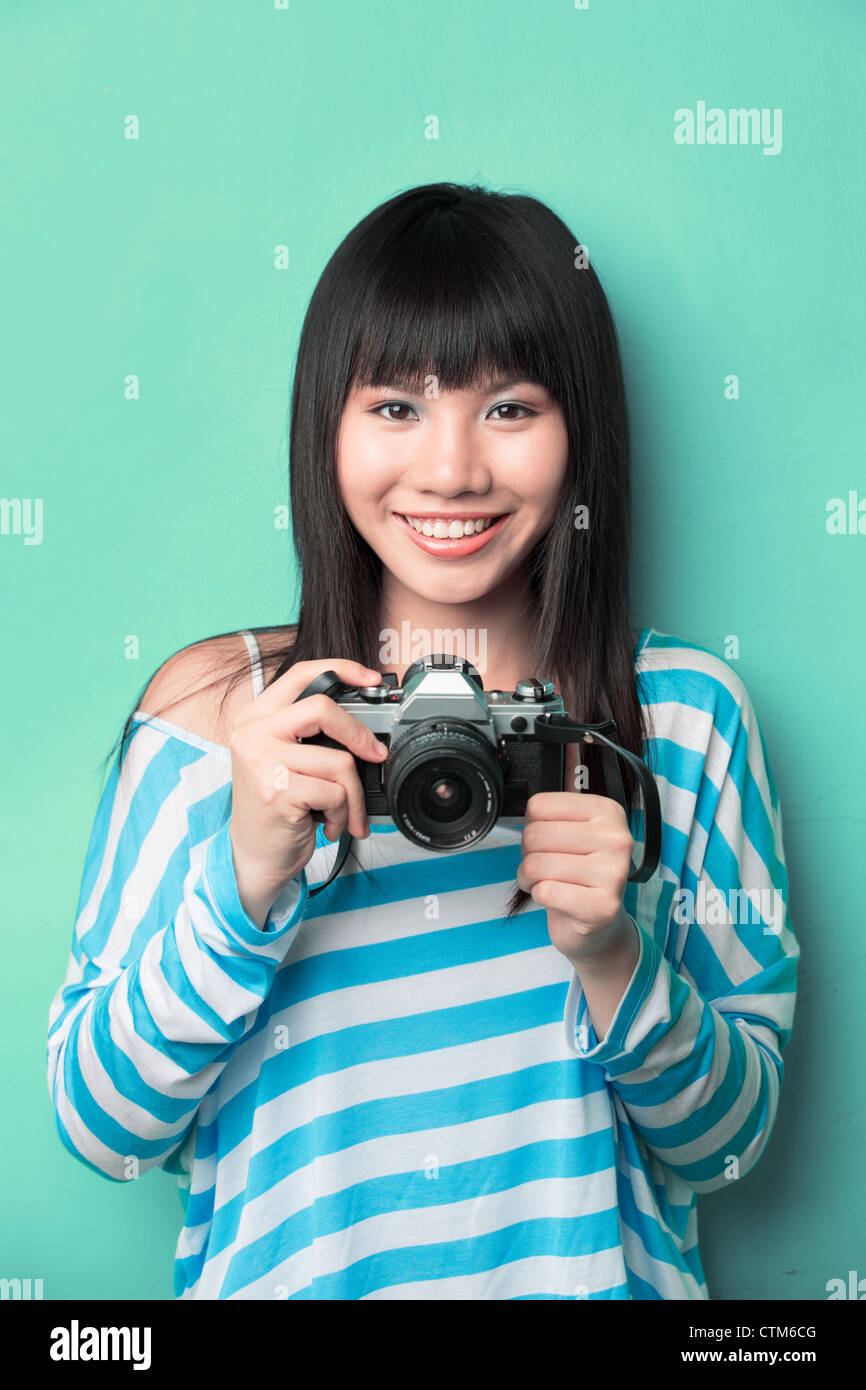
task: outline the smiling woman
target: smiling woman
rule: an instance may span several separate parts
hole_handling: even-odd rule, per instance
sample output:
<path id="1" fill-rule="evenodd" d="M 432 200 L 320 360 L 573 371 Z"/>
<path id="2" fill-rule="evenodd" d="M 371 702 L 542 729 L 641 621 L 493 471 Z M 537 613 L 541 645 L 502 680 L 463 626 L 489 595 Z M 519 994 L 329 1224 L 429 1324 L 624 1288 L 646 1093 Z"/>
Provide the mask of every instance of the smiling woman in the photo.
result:
<path id="1" fill-rule="evenodd" d="M 440 183 L 400 193 L 364 218 L 333 253 L 314 292 L 303 326 L 293 387 L 290 438 L 292 520 L 303 585 L 297 627 L 229 634 L 185 648 L 159 670 L 127 726 L 91 835 L 66 980 L 50 1010 L 47 1075 L 61 1140 L 81 1161 L 119 1182 L 157 1164 L 178 1175 L 186 1207 L 174 1277 L 178 1298 L 707 1299 L 697 1241 L 696 1194 L 723 1187 L 757 1162 L 774 1122 L 793 1009 L 798 948 L 787 920 L 787 880 L 776 791 L 751 699 L 734 671 L 708 650 L 629 621 L 628 423 L 614 325 L 595 269 L 574 267 L 575 234 L 539 200 Z M 485 654 L 484 687 L 541 699 L 550 681 L 580 724 L 614 719 L 620 744 L 655 768 L 664 827 L 659 872 L 647 882 L 626 881 L 643 817 L 605 794 L 591 745 L 562 786 L 528 796 L 524 825 L 495 824 L 482 842 L 434 853 L 387 825 L 370 826 L 359 772 L 384 777 L 400 760 L 325 690 L 308 690 L 328 670 L 375 701 L 388 699 L 383 641 L 406 630 L 412 652 L 387 667 L 398 676 L 446 630 Z M 733 903 L 781 901 L 772 922 L 672 916 L 677 890 Z M 329 881 L 342 832 L 357 840 L 352 872 Z M 441 796 L 463 796 L 458 764 L 431 770 Z M 488 769 L 509 752 L 494 741 L 478 758 Z M 439 717 L 455 745 L 465 732 Z"/>

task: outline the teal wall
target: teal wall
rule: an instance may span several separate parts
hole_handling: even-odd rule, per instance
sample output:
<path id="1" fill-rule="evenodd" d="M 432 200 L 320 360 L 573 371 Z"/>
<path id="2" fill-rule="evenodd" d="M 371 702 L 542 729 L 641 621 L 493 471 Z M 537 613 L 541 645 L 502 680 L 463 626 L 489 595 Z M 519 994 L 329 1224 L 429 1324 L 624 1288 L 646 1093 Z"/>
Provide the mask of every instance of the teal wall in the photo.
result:
<path id="1" fill-rule="evenodd" d="M 330 251 L 363 214 L 400 189 L 442 178 L 533 194 L 550 203 L 589 248 L 620 329 L 634 428 L 634 618 L 726 653 L 726 637 L 739 638 L 737 666 L 758 709 L 782 803 L 793 925 L 802 943 L 801 987 L 777 1124 L 763 1159 L 738 1185 L 700 1200 L 703 1258 L 713 1299 L 824 1299 L 828 1279 L 866 1268 L 863 1240 L 864 924 L 851 869 L 863 859 L 865 535 L 828 535 L 827 501 L 866 489 L 864 455 L 861 71 L 866 14 L 859 0 L 730 0 L 723 5 L 635 0 L 436 0 L 315 0 L 118 4 L 111 0 L 8 0 L 2 24 L 7 73 L 0 96 L 5 178 L 2 497 L 43 498 L 42 543 L 0 534 L 2 651 L 3 1117 L 0 1277 L 43 1277 L 45 1296 L 172 1298 L 172 1259 L 182 1214 L 173 1178 L 155 1171 L 130 1186 L 110 1184 L 74 1161 L 57 1138 L 45 1080 L 47 1010 L 65 970 L 83 858 L 100 788 L 98 767 L 143 682 L 172 650 L 214 632 L 295 618 L 297 594 L 291 544 L 272 516 L 287 492 L 286 399 L 303 312 Z M 783 111 L 782 148 L 674 143 L 674 111 L 698 104 Z M 126 374 L 140 376 L 140 400 L 123 399 Z M 141 138 L 124 139 L 124 118 L 135 114 Z M 124 658 L 127 635 L 140 641 L 138 661 Z M 725 399 L 727 375 L 739 377 L 739 399 Z M 288 269 L 273 265 L 278 244 L 289 246 Z M 439 116 L 439 139 L 424 138 L 428 116 Z"/>

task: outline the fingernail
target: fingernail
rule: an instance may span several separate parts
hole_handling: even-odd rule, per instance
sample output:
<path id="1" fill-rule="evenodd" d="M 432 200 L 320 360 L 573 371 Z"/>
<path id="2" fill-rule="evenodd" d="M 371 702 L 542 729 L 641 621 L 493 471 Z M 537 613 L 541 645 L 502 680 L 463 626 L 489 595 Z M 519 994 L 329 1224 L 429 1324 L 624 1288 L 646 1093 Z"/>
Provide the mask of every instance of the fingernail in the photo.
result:
<path id="1" fill-rule="evenodd" d="M 385 756 L 388 752 L 388 746 L 384 744 L 380 741 L 376 740 L 374 745 L 379 756 Z"/>

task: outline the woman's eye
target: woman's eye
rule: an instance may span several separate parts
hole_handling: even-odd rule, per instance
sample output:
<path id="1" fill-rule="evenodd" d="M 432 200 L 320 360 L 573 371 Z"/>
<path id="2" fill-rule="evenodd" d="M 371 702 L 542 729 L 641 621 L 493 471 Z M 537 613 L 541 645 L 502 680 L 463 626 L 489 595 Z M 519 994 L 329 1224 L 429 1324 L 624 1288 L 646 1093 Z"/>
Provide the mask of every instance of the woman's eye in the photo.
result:
<path id="1" fill-rule="evenodd" d="M 398 423 L 404 422 L 410 417 L 406 415 L 400 415 L 389 413 L 396 411 L 407 411 L 415 413 L 412 406 L 404 402 L 387 401 L 372 409 L 371 413 L 380 414 L 382 418 Z M 534 415 L 538 413 L 518 403 L 503 403 L 493 408 L 491 416 L 499 411 L 522 412 L 522 415 L 514 413 L 497 417 L 504 422 L 515 421 L 525 417 Z"/>
<path id="2" fill-rule="evenodd" d="M 397 410 L 410 410 L 413 408 L 405 403 L 389 401 L 373 409 L 371 413 L 380 413 L 384 411 Z M 407 417 L 398 417 L 390 414 L 381 416 L 383 418 L 397 422 L 403 422 Z"/>

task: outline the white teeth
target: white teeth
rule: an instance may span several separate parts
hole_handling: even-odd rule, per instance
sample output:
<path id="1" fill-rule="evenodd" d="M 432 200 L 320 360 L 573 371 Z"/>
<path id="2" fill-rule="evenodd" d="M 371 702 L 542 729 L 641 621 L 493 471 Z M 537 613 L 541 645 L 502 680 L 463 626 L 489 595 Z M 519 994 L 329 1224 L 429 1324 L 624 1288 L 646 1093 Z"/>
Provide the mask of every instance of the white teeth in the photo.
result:
<path id="1" fill-rule="evenodd" d="M 455 539 L 483 532 L 492 524 L 493 518 L 481 518 L 464 521 L 457 519 L 450 520 L 444 519 L 431 520 L 412 517 L 404 514 L 405 521 L 418 532 L 430 537 Z"/>

